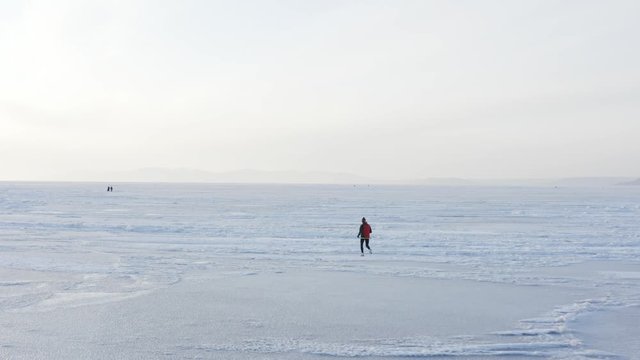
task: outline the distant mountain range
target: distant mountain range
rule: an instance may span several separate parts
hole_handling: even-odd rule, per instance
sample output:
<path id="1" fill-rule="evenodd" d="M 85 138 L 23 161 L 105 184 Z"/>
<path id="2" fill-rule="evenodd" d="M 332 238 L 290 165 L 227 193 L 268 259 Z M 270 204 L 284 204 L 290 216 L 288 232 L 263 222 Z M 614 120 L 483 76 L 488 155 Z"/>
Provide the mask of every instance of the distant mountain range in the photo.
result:
<path id="1" fill-rule="evenodd" d="M 570 178 L 562 179 L 555 181 L 554 185 L 561 186 L 588 186 L 592 187 L 595 186 L 599 187 L 606 186 L 613 186 L 631 182 L 635 178 L 621 177 L 577 177 L 575 178 Z"/>
<path id="2" fill-rule="evenodd" d="M 479 179 L 445 178 L 401 179 L 391 180 L 387 179 L 371 178 L 348 173 L 336 172 L 275 171 L 251 170 L 250 169 L 225 172 L 212 172 L 203 170 L 184 168 L 153 168 L 149 167 L 130 171 L 114 172 L 97 176 L 102 180 L 126 182 L 179 182 L 226 183 L 271 183 L 294 184 L 397 184 L 435 186 L 547 186 L 570 187 L 602 187 L 620 185 L 640 185 L 640 179 L 625 177 L 580 177 L 556 179 Z"/>
<path id="3" fill-rule="evenodd" d="M 640 178 L 632 181 L 622 182 L 617 185 L 634 186 L 640 186 Z"/>
<path id="4" fill-rule="evenodd" d="M 200 182 L 223 183 L 289 183 L 312 184 L 354 184 L 371 183 L 375 181 L 368 178 L 346 173 L 320 172 L 286 171 L 241 170 L 226 172 L 210 172 L 202 170 L 182 168 L 143 168 L 126 172 L 118 172 L 107 174 L 115 181 L 150 182 Z"/>

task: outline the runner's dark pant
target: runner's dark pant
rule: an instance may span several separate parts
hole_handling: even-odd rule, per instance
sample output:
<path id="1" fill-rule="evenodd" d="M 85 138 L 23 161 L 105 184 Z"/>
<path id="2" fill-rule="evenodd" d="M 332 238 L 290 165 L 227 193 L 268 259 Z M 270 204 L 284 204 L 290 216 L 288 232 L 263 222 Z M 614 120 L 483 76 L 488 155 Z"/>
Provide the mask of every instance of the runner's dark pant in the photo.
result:
<path id="1" fill-rule="evenodd" d="M 369 246 L 369 238 L 360 238 L 360 242 L 361 252 L 364 253 L 363 243 L 366 244 L 366 248 L 370 250 L 371 250 Z"/>

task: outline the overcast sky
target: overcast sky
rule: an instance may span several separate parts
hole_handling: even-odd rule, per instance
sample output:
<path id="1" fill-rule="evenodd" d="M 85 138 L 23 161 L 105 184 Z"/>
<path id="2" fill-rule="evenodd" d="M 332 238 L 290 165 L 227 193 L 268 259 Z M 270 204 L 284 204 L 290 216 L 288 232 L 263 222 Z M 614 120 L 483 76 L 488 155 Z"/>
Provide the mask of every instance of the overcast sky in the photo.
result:
<path id="1" fill-rule="evenodd" d="M 526 178 L 582 176 L 640 176 L 640 1 L 508 1 L 473 0 L 305 1 L 17 1 L 0 1 L 0 180 L 82 180 L 99 173 L 148 167 L 189 168 L 218 172 L 245 169 L 348 172 L 378 178 L 462 177 L 469 178 Z"/>

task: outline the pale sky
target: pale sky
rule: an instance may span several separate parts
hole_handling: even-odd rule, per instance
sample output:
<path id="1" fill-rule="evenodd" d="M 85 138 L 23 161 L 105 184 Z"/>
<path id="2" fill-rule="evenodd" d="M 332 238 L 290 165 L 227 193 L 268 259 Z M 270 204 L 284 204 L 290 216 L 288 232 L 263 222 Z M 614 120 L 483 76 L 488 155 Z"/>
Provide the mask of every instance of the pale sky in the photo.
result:
<path id="1" fill-rule="evenodd" d="M 219 172 L 246 169 L 346 172 L 380 178 L 462 177 L 467 178 L 529 178 L 584 176 L 640 176 L 640 1 L 415 0 L 361 1 L 336 0 L 246 1 L 4 1 L 0 2 L 0 180 L 83 180 L 102 172 L 124 171 L 147 167 L 188 168 Z"/>

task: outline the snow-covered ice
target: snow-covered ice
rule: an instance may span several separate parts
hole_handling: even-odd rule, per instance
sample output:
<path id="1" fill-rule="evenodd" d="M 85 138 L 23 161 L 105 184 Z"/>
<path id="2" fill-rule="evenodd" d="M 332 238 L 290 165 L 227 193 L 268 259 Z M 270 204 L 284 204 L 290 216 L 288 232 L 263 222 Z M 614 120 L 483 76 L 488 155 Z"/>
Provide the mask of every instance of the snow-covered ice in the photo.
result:
<path id="1" fill-rule="evenodd" d="M 98 183 L 0 183 L 0 359 L 250 359 L 377 358 L 381 359 L 453 357 L 463 359 L 637 359 L 640 311 L 640 188 L 466 187 L 162 184 L 117 184 L 113 193 Z M 372 255 L 359 256 L 358 225 L 364 215 L 373 226 Z"/>

